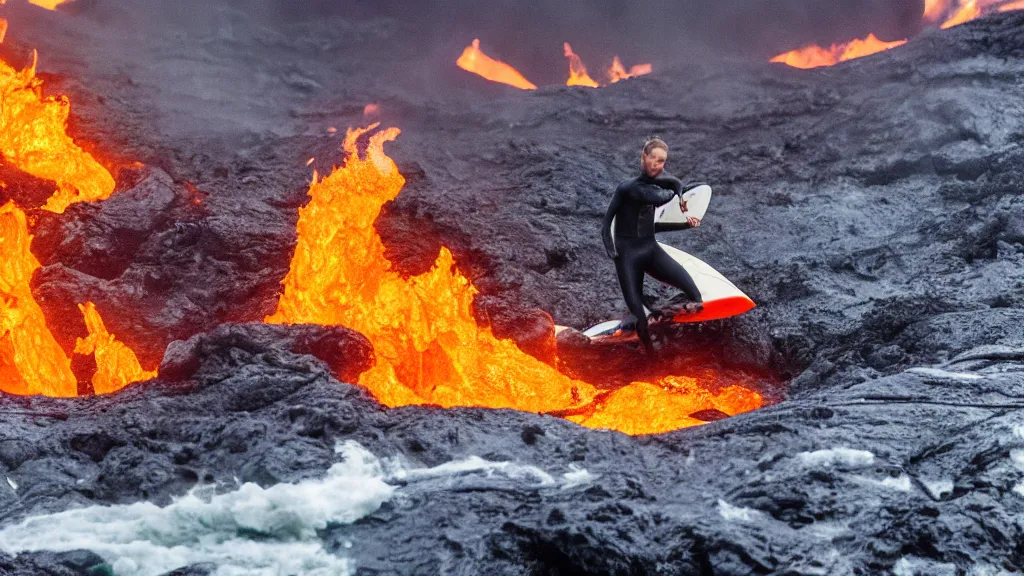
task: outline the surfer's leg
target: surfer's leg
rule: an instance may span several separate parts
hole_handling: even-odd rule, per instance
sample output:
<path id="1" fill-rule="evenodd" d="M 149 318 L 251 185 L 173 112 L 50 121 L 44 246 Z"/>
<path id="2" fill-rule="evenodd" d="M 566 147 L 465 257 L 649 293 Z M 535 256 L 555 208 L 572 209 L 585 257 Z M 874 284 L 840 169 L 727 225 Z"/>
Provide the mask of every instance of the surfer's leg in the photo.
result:
<path id="1" fill-rule="evenodd" d="M 690 274 L 681 265 L 659 246 L 655 246 L 650 265 L 646 271 L 657 280 L 682 290 L 688 298 L 697 303 L 703 303 L 702 296 Z"/>
<path id="2" fill-rule="evenodd" d="M 621 290 L 627 306 L 636 319 L 635 331 L 648 352 L 652 352 L 653 348 L 648 331 L 648 324 L 641 296 L 643 277 L 643 263 L 642 254 L 624 242 L 619 248 L 619 257 L 615 259 L 616 270 Z"/>

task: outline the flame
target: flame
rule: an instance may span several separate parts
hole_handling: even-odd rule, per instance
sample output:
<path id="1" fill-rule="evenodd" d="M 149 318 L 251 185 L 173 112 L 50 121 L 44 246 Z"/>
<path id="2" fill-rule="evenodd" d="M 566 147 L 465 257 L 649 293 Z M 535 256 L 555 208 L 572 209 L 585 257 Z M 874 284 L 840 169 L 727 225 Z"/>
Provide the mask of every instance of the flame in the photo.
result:
<path id="1" fill-rule="evenodd" d="M 392 269 L 374 225 L 383 205 L 397 196 L 406 181 L 382 146 L 400 133 L 395 127 L 372 134 L 365 157 L 357 155 L 356 140 L 379 126 L 374 124 L 364 129 L 348 129 L 343 146 L 348 159 L 324 179 L 314 173 L 309 203 L 299 210 L 297 245 L 277 310 L 265 320 L 272 323 L 311 323 L 348 326 L 369 338 L 375 349 L 375 366 L 360 376 L 359 383 L 385 405 L 437 404 L 443 407 L 480 406 L 538 412 L 573 411 L 584 425 L 628 430 L 641 429 L 648 417 L 628 400 L 648 393 L 621 391 L 623 400 L 599 403 L 599 391 L 592 384 L 568 378 L 550 366 L 520 351 L 513 341 L 497 339 L 489 328 L 478 326 L 471 312 L 476 289 L 454 266 L 454 259 L 448 248 L 442 248 L 431 271 L 405 280 Z M 703 394 L 689 404 L 707 410 L 729 400 Z M 674 418 L 667 410 L 660 421 L 665 426 L 692 425 L 689 411 Z M 723 411 L 732 414 L 753 404 L 747 400 Z M 662 391 L 664 395 L 681 394 L 682 390 Z"/>
<path id="2" fill-rule="evenodd" d="M 1002 5 L 998 8 L 998 12 L 1004 12 L 1020 10 L 1024 10 L 1024 0 L 1018 0 Z M 1 33 L 0 37 L 2 37 Z"/>
<path id="3" fill-rule="evenodd" d="M 84 317 L 89 334 L 86 338 L 78 338 L 74 350 L 76 354 L 95 355 L 97 369 L 92 378 L 94 393 L 99 394 L 114 392 L 133 382 L 148 380 L 156 377 L 157 371 L 146 371 L 142 369 L 136 356 L 130 348 L 117 340 L 112 334 L 108 333 L 101 318 L 92 302 L 78 305 Z"/>
<path id="4" fill-rule="evenodd" d="M 628 72 L 627 72 L 618 56 L 615 56 L 612 65 L 606 73 L 610 83 L 614 83 L 624 79 L 651 73 L 652 69 L 651 64 L 640 64 L 632 66 Z"/>
<path id="5" fill-rule="evenodd" d="M 90 155 L 82 150 L 65 132 L 71 105 L 65 96 L 47 97 L 42 96 L 42 81 L 35 76 L 37 54 L 33 50 L 33 63 L 20 73 L 0 59 L 0 153 L 5 161 L 11 163 L 21 171 L 45 180 L 55 181 L 57 189 L 43 208 L 60 214 L 70 205 L 77 202 L 102 200 L 110 196 L 116 186 L 113 177 Z"/>
<path id="6" fill-rule="evenodd" d="M 0 17 L 0 44 L 2 44 L 4 40 L 8 27 L 8 23 L 6 19 Z"/>
<path id="7" fill-rule="evenodd" d="M 490 58 L 479 49 L 479 39 L 474 39 L 471 45 L 466 47 L 456 63 L 460 68 L 479 75 L 489 80 L 506 84 L 522 89 L 532 90 L 538 88 L 526 79 L 518 71 L 506 63 Z"/>
<path id="8" fill-rule="evenodd" d="M 813 45 L 781 54 L 772 58 L 771 62 L 782 63 L 795 67 L 804 69 L 834 65 L 840 62 L 862 57 L 896 47 L 905 44 L 906 40 L 887 42 L 881 41 L 874 34 L 870 34 L 865 38 L 839 44 L 834 44 L 828 49 Z"/>
<path id="9" fill-rule="evenodd" d="M 4 257 L 0 261 L 0 391 L 17 394 L 40 394 L 65 397 L 77 395 L 77 382 L 68 359 L 47 327 L 44 315 L 31 293 L 30 282 L 33 274 L 41 265 L 28 249 L 32 238 L 29 234 L 25 214 L 9 200 L 0 210 L 0 253 Z"/>
<path id="10" fill-rule="evenodd" d="M 573 52 L 568 42 L 563 43 L 564 55 L 569 60 L 570 72 L 570 76 L 566 83 L 567 86 L 584 86 L 597 88 L 599 86 L 588 74 L 585 66 L 579 56 Z"/>

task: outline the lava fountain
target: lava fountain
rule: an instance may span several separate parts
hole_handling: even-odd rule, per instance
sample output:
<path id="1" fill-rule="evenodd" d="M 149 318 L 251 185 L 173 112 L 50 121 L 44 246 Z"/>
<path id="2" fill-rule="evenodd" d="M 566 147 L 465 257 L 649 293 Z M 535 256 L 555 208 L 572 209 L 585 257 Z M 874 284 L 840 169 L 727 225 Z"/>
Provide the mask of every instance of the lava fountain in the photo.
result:
<path id="1" fill-rule="evenodd" d="M 703 423 L 687 415 L 703 409 L 717 409 L 731 415 L 761 406 L 761 396 L 739 386 L 729 386 L 719 393 L 690 394 L 690 410 L 665 415 L 652 422 L 638 405 L 686 394 L 682 389 L 639 383 L 612 393 L 597 390 L 593 385 L 567 377 L 549 365 L 521 351 L 513 341 L 495 338 L 489 327 L 480 327 L 471 313 L 476 289 L 455 267 L 451 251 L 442 247 L 432 269 L 418 276 L 402 279 L 384 256 L 384 246 L 373 225 L 384 204 L 397 196 L 405 181 L 391 158 L 384 153 L 383 144 L 396 138 L 400 131 L 394 127 L 371 134 L 364 158 L 357 153 L 357 139 L 378 127 L 375 123 L 368 128 L 349 130 L 344 141 L 345 163 L 323 179 L 314 172 L 309 203 L 299 210 L 297 245 L 276 312 L 265 319 L 271 323 L 309 323 L 346 326 L 364 334 L 375 347 L 375 366 L 361 376 L 358 383 L 389 407 L 418 404 L 507 408 L 533 412 L 571 413 L 570 419 L 588 426 L 619 429 L 629 433 L 652 433 Z M 697 379 L 684 379 L 694 387 Z"/>
<path id="2" fill-rule="evenodd" d="M 66 129 L 71 104 L 66 96 L 42 96 L 42 81 L 35 76 L 37 55 L 34 50 L 31 65 L 19 72 L 0 59 L 0 152 L 5 162 L 12 164 L 23 172 L 41 179 L 55 182 L 56 190 L 43 208 L 60 214 L 70 205 L 77 202 L 102 200 L 110 196 L 115 188 L 115 181 L 108 171 L 67 136 Z"/>
<path id="3" fill-rule="evenodd" d="M 521 89 L 530 90 L 538 88 L 521 75 L 515 68 L 503 62 L 491 58 L 482 52 L 479 47 L 479 39 L 474 39 L 471 45 L 466 47 L 456 63 L 460 68 L 479 75 L 489 80 L 507 84 Z"/>

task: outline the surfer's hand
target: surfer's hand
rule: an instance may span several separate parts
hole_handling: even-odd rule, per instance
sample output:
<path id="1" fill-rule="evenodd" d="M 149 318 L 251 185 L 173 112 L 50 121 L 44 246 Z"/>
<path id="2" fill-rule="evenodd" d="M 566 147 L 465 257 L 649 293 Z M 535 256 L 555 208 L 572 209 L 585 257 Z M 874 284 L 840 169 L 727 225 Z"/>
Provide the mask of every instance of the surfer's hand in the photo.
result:
<path id="1" fill-rule="evenodd" d="M 700 224 L 701 220 L 699 218 L 691 217 L 687 217 L 687 221 L 690 225 L 691 227 L 695 228 L 700 226 Z"/>

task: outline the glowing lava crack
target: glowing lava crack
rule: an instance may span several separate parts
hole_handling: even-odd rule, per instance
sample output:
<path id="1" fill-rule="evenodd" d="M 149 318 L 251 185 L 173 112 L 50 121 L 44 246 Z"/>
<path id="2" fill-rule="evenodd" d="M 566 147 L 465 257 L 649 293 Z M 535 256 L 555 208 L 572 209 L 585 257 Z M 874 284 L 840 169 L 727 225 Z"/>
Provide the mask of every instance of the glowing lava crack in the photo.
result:
<path id="1" fill-rule="evenodd" d="M 572 412 L 571 420 L 596 427 L 617 429 L 630 433 L 654 433 L 702 423 L 687 416 L 702 409 L 716 409 L 731 415 L 761 406 L 760 395 L 734 385 L 715 395 L 704 390 L 689 396 L 684 410 L 680 403 L 684 388 L 677 385 L 684 380 L 695 386 L 696 380 L 673 376 L 675 386 L 636 383 L 608 395 L 586 382 L 573 380 L 543 362 L 522 352 L 513 341 L 496 338 L 489 328 L 478 326 L 470 310 L 477 289 L 456 269 L 451 251 L 442 248 L 431 271 L 405 280 L 392 270 L 373 224 L 384 204 L 397 196 L 406 181 L 383 149 L 383 143 L 398 137 L 399 129 L 392 128 L 372 134 L 365 158 L 357 155 L 356 139 L 377 127 L 377 123 L 365 129 L 349 130 L 343 144 L 348 160 L 324 179 L 314 173 L 309 203 L 299 211 L 297 245 L 277 311 L 265 319 L 271 323 L 309 323 L 346 326 L 364 334 L 374 344 L 376 365 L 360 377 L 359 382 L 387 407 L 432 403 L 443 407 L 472 406 L 515 409 L 533 412 Z M 650 419 L 643 407 L 656 405 L 673 406 L 673 410 Z"/>

